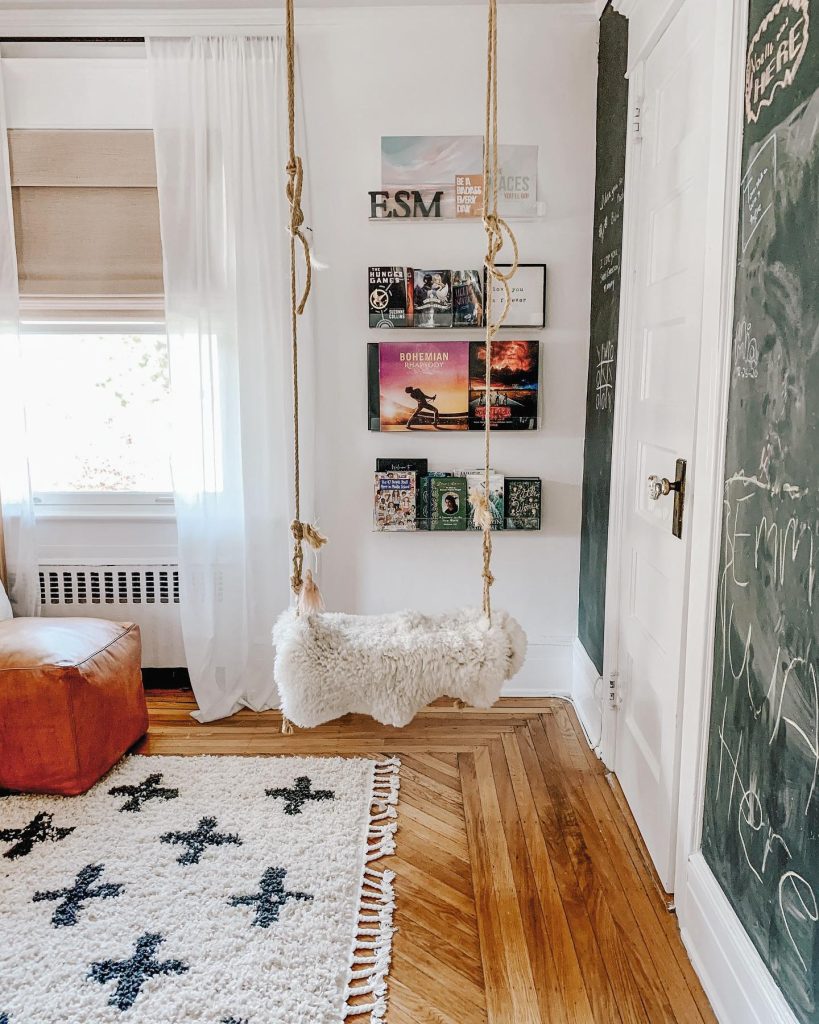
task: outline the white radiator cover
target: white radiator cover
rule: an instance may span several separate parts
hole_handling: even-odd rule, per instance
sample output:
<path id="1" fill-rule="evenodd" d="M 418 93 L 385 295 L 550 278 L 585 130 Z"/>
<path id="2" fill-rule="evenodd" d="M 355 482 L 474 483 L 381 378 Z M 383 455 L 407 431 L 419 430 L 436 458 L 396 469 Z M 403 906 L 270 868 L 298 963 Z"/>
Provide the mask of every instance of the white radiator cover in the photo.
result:
<path id="1" fill-rule="evenodd" d="M 178 668 L 186 665 L 180 624 L 178 567 L 174 564 L 41 564 L 39 572 L 40 594 L 43 617 L 93 617 L 119 621 L 135 622 L 140 626 L 142 638 L 142 665 L 146 668 Z"/>

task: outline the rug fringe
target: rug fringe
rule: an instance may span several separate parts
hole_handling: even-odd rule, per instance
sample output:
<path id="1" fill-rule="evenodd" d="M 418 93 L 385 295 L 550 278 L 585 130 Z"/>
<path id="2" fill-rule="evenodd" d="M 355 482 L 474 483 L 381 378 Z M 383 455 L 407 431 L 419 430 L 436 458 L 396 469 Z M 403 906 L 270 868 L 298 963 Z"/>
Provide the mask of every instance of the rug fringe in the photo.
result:
<path id="1" fill-rule="evenodd" d="M 394 873 L 388 870 L 380 871 L 370 866 L 372 862 L 395 851 L 400 762 L 396 757 L 375 764 L 368 843 L 360 895 L 353 965 L 345 994 L 344 1019 L 365 1018 L 364 1024 L 383 1024 L 387 1007 L 387 975 L 391 960 L 393 928 L 392 923 L 395 905 L 393 881 Z M 352 997 L 372 995 L 372 1000 L 364 1004 L 351 1004 Z"/>

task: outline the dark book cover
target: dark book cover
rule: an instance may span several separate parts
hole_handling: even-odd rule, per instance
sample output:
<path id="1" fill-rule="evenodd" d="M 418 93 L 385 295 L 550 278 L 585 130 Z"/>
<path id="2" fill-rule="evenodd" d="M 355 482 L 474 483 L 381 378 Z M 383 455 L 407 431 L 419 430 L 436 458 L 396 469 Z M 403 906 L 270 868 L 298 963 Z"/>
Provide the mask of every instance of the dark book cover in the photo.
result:
<path id="1" fill-rule="evenodd" d="M 379 356 L 379 343 L 368 343 L 367 348 L 368 383 L 368 431 L 381 431 L 380 414 Z"/>
<path id="2" fill-rule="evenodd" d="M 407 271 L 408 280 L 414 283 L 413 292 L 414 310 L 412 326 L 416 328 L 450 328 L 453 324 L 452 278 L 450 270 L 420 270 L 416 269 Z"/>
<path id="3" fill-rule="evenodd" d="M 495 339 L 492 344 L 492 359 L 489 409 L 492 429 L 511 430 L 537 430 L 538 420 L 539 360 L 539 341 L 509 341 Z M 470 342 L 469 430 L 483 430 L 486 416 L 486 346 L 485 342 Z"/>
<path id="4" fill-rule="evenodd" d="M 374 507 L 374 530 L 395 532 L 400 531 L 413 531 L 417 529 L 417 477 L 415 473 L 387 472 L 375 472 Z"/>
<path id="5" fill-rule="evenodd" d="M 507 477 L 505 481 L 505 507 L 506 529 L 513 530 L 541 530 L 541 479 L 536 477 Z"/>
<path id="6" fill-rule="evenodd" d="M 479 270 L 454 270 L 452 276 L 453 312 L 453 327 L 481 327 L 484 323 L 483 276 Z"/>
<path id="7" fill-rule="evenodd" d="M 430 431 L 462 431 L 468 429 L 469 375 L 469 341 L 384 342 L 379 345 L 380 413 L 380 429 L 385 432 L 413 430 Z"/>
<path id="8" fill-rule="evenodd" d="M 419 477 L 418 507 L 419 529 L 426 530 L 430 530 L 431 510 L 430 481 L 434 478 L 438 478 L 451 477 L 453 474 L 449 472 L 432 472 Z"/>
<path id="9" fill-rule="evenodd" d="M 422 458 L 399 459 L 387 458 L 378 458 L 376 461 L 376 470 L 380 472 L 396 471 L 399 472 L 413 472 L 420 476 L 425 476 L 428 472 L 428 459 Z"/>
<path id="10" fill-rule="evenodd" d="M 429 488 L 430 514 L 430 529 L 434 531 L 459 531 L 467 529 L 468 507 L 467 480 L 463 477 L 452 476 L 447 478 L 431 477 Z"/>
<path id="11" fill-rule="evenodd" d="M 369 328 L 390 328 L 411 326 L 411 311 L 408 307 L 407 277 L 405 267 L 369 267 L 368 278 Z"/>

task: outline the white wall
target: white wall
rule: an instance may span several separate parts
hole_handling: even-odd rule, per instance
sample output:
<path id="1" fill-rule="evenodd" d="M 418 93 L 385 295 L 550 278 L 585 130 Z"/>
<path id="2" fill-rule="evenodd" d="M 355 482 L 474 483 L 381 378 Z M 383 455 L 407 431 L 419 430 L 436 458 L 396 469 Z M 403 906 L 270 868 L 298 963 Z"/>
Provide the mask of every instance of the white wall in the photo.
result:
<path id="1" fill-rule="evenodd" d="M 319 366 L 316 468 L 320 525 L 332 541 L 322 556 L 321 582 L 329 607 L 367 613 L 413 606 L 430 611 L 480 600 L 480 539 L 478 534 L 372 534 L 372 475 L 377 456 L 427 456 L 434 470 L 481 464 L 482 434 L 369 434 L 366 429 L 366 344 L 381 335 L 367 327 L 366 268 L 371 264 L 479 266 L 485 239 L 480 223 L 370 223 L 367 191 L 380 186 L 380 135 L 385 134 L 482 134 L 485 69 L 485 15 L 482 7 L 438 6 L 407 8 L 332 9 L 323 20 L 313 11 L 298 34 L 307 134 L 310 215 L 317 257 L 329 266 L 317 276 L 313 298 Z M 501 141 L 540 145 L 540 198 L 547 205 L 545 218 L 515 224 L 523 261 L 548 264 L 547 330 L 520 335 L 542 338 L 542 420 L 539 432 L 495 435 L 493 464 L 506 475 L 540 475 L 543 479 L 543 531 L 495 535 L 495 602 L 517 615 L 529 634 L 531 654 L 511 693 L 571 689 L 571 644 L 576 632 L 580 516 L 593 212 L 597 23 L 591 8 L 509 5 L 500 9 L 499 37 Z M 95 58 L 44 60 L 26 53 L 3 61 L 10 127 L 147 127 L 143 64 L 138 51 L 101 62 Z M 118 526 L 127 532 L 130 559 L 140 542 L 139 525 Z M 59 527 L 49 525 L 48 544 L 66 554 Z M 149 545 L 166 546 L 154 527 Z M 271 188 L 280 170 L 271 168 Z"/>
<path id="2" fill-rule="evenodd" d="M 385 335 L 368 329 L 365 293 L 368 264 L 471 266 L 481 263 L 485 237 L 480 223 L 368 223 L 368 190 L 379 187 L 381 134 L 483 133 L 484 12 L 447 6 L 436 10 L 434 32 L 427 16 L 390 9 L 341 22 L 334 32 L 302 36 L 302 71 L 309 136 L 310 182 L 317 254 L 330 268 L 317 279 L 315 302 L 319 357 L 318 499 L 321 525 L 332 541 L 322 558 L 322 584 L 329 607 L 371 612 L 414 606 L 431 611 L 480 600 L 480 538 L 478 534 L 375 534 L 371 532 L 372 474 L 377 456 L 427 456 L 434 470 L 481 464 L 483 437 L 478 434 L 371 434 L 366 431 L 366 342 Z M 542 333 L 542 422 L 540 431 L 493 436 L 493 464 L 502 473 L 543 477 L 543 532 L 496 534 L 494 544 L 495 604 L 512 610 L 527 630 L 532 648 L 518 687 L 570 689 L 571 641 L 576 632 L 580 514 L 590 289 L 597 25 L 592 17 L 528 6 L 500 9 L 500 122 L 503 141 L 540 145 L 540 196 L 548 209 L 544 220 L 514 224 L 523 260 L 548 264 L 548 328 Z"/>

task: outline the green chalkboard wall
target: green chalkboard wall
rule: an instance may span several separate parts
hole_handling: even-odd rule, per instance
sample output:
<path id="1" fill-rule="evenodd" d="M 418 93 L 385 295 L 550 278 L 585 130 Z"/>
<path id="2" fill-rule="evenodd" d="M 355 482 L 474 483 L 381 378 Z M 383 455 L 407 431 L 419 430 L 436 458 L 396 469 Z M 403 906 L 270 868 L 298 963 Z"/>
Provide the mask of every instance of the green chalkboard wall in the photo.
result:
<path id="1" fill-rule="evenodd" d="M 738 198 L 739 230 L 723 506 L 723 526 L 703 834 L 703 854 L 799 1021 L 819 1024 L 819 590 L 816 577 L 819 566 L 819 0 L 750 0 L 746 69 L 742 182 Z"/>
<path id="2" fill-rule="evenodd" d="M 597 90 L 597 143 L 589 366 L 587 383 L 581 535 L 581 554 L 578 623 L 579 638 L 600 674 L 603 670 L 604 617 L 614 401 L 620 295 L 620 269 L 622 248 L 624 184 L 628 112 L 628 84 L 626 78 L 628 47 L 628 20 L 607 7 L 601 16 Z"/>

